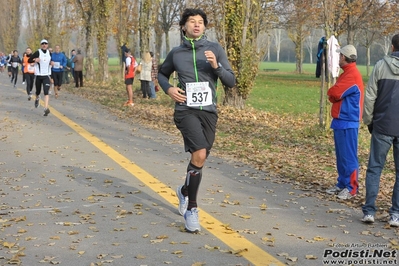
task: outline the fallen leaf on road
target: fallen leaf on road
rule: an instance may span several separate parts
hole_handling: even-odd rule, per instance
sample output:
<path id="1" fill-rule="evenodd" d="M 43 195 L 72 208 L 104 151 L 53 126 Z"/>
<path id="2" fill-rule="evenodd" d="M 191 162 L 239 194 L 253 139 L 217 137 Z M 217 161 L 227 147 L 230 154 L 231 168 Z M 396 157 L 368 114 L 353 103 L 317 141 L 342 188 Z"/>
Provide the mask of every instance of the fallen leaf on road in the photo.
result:
<path id="1" fill-rule="evenodd" d="M 180 250 L 175 251 L 171 252 L 171 254 L 178 255 L 178 254 L 182 254 L 184 252 Z"/>

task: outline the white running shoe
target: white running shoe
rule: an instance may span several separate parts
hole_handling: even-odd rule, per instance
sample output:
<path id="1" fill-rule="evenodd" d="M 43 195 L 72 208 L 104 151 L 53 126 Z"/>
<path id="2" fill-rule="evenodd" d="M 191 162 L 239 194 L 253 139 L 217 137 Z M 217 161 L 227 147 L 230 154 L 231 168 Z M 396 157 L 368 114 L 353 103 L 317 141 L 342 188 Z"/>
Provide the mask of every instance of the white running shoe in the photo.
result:
<path id="1" fill-rule="evenodd" d="M 345 189 L 341 190 L 342 191 L 336 196 L 340 199 L 346 200 L 351 198 L 353 197 L 352 193 L 351 195 L 349 191 L 347 188 L 343 188 Z"/>
<path id="2" fill-rule="evenodd" d="M 374 223 L 375 220 L 373 215 L 369 214 L 366 215 L 365 214 L 361 220 L 363 223 Z"/>
<path id="3" fill-rule="evenodd" d="M 337 194 L 343 190 L 343 189 L 340 188 L 336 186 L 333 187 L 328 189 L 327 188 L 326 193 L 329 194 L 333 195 Z"/>
<path id="4" fill-rule="evenodd" d="M 179 204 L 178 208 L 179 212 L 183 217 L 187 209 L 188 203 L 188 197 L 185 197 L 181 192 L 181 190 L 183 186 L 179 186 L 176 190 L 176 194 L 179 200 Z"/>
<path id="5" fill-rule="evenodd" d="M 185 221 L 185 228 L 188 232 L 193 233 L 197 233 L 200 231 L 201 231 L 199 220 L 198 213 L 199 212 L 197 208 L 192 208 L 191 210 L 187 210 L 184 215 Z"/>
<path id="6" fill-rule="evenodd" d="M 388 221 L 390 222 L 388 222 L 391 227 L 399 227 L 399 218 L 397 217 L 391 216 L 390 220 Z"/>

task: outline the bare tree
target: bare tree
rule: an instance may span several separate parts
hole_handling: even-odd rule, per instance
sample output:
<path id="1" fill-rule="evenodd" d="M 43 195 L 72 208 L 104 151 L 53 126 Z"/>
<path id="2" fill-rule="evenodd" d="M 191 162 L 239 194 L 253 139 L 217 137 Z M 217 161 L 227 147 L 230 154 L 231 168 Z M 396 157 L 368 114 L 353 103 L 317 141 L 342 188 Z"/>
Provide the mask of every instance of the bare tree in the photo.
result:
<path id="1" fill-rule="evenodd" d="M 282 39 L 282 29 L 273 29 L 272 32 L 272 39 L 274 46 L 276 50 L 276 57 L 277 55 L 276 61 L 279 62 L 280 62 L 280 55 Z"/>
<path id="2" fill-rule="evenodd" d="M 261 61 L 270 61 L 270 53 L 271 41 L 271 37 L 269 34 L 269 32 L 265 32 L 263 31 L 261 32 L 260 32 L 258 37 L 257 44 L 258 49 L 257 51 L 260 55 Z"/>
<path id="3" fill-rule="evenodd" d="M 154 31 L 154 56 L 157 63 L 159 64 L 161 53 L 163 38 L 163 31 L 161 25 L 159 12 L 160 8 L 160 3 L 159 1 L 155 1 L 153 11 L 153 19 L 154 23 L 153 27 Z"/>
<path id="4" fill-rule="evenodd" d="M 98 0 L 98 2 L 95 10 L 96 28 L 96 35 L 98 50 L 98 55 L 99 69 L 96 73 L 96 80 L 101 82 L 105 82 L 109 79 L 108 64 L 108 60 L 107 43 L 109 35 L 109 26 L 111 22 L 111 18 L 110 14 L 113 12 L 114 4 L 114 0 Z"/>
<path id="5" fill-rule="evenodd" d="M 93 28 L 94 23 L 95 9 L 95 0 L 75 0 L 76 6 L 79 14 L 82 21 L 82 25 L 85 37 L 85 48 L 86 56 L 85 61 L 86 79 L 93 79 L 94 75 L 94 68 L 93 45 L 93 36 L 95 28 Z"/>
<path id="6" fill-rule="evenodd" d="M 295 46 L 296 70 L 298 73 L 302 73 L 303 55 L 303 51 L 304 41 L 310 34 L 310 30 L 317 25 L 317 15 L 320 11 L 319 6 L 315 0 L 283 0 L 277 2 L 275 7 L 278 14 L 280 18 L 280 23 L 284 26 L 287 31 L 289 37 L 293 42 Z"/>
<path id="7" fill-rule="evenodd" d="M 153 0 L 143 0 L 141 1 L 140 10 L 139 27 L 140 35 L 140 52 L 142 58 L 144 52 L 149 52 L 150 34 L 150 27 L 153 23 L 152 9 L 153 5 Z"/>
<path id="8" fill-rule="evenodd" d="M 20 24 L 20 12 L 21 0 L 6 0 L 2 2 L 2 13 L 0 17 L 1 26 L 0 29 L 0 47 L 8 53 L 17 48 L 19 34 Z"/>
<path id="9" fill-rule="evenodd" d="M 381 47 L 383 51 L 384 55 L 386 55 L 390 52 L 392 44 L 391 42 L 392 38 L 392 36 L 390 35 L 385 35 L 381 37 L 381 38 L 377 43 L 376 41 L 376 45 Z"/>
<path id="10" fill-rule="evenodd" d="M 116 41 L 117 49 L 119 52 L 119 58 L 122 58 L 122 53 L 120 47 L 124 44 L 133 48 L 134 40 L 130 41 L 130 37 L 135 38 L 134 33 L 138 32 L 138 28 L 139 8 L 138 1 L 134 0 L 119 0 L 115 7 L 112 23 L 112 33 Z M 123 76 L 124 70 L 123 62 L 121 62 L 121 72 Z"/>
<path id="11" fill-rule="evenodd" d="M 314 39 L 315 31 L 313 28 L 310 32 L 310 35 L 305 38 L 305 42 L 304 43 L 305 47 L 308 52 L 309 56 L 309 63 L 312 64 L 313 64 L 313 49 L 315 41 Z"/>
<path id="12" fill-rule="evenodd" d="M 170 47 L 169 32 L 173 25 L 178 25 L 178 22 L 180 18 L 180 12 L 182 12 L 183 7 L 185 4 L 184 0 L 161 0 L 159 3 L 158 15 L 157 20 L 159 24 L 160 29 L 156 31 L 162 30 L 165 38 L 166 53 L 170 51 Z"/>

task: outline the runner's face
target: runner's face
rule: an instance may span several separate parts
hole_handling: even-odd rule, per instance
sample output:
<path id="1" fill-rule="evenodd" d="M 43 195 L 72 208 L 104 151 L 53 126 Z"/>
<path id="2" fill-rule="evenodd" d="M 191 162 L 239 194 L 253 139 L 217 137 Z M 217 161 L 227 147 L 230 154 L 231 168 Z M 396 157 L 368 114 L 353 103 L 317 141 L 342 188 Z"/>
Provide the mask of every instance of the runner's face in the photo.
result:
<path id="1" fill-rule="evenodd" d="M 195 15 L 197 16 L 192 16 L 188 18 L 187 22 L 186 22 L 184 27 L 186 35 L 189 38 L 195 39 L 199 37 L 204 33 L 205 29 L 204 21 L 202 17 L 199 15 Z"/>
<path id="2" fill-rule="evenodd" d="M 41 47 L 44 51 L 45 50 L 48 48 L 48 43 L 41 43 Z"/>
<path id="3" fill-rule="evenodd" d="M 26 48 L 26 54 L 30 55 L 32 51 L 30 51 L 32 50 L 28 48 L 27 50 Z"/>

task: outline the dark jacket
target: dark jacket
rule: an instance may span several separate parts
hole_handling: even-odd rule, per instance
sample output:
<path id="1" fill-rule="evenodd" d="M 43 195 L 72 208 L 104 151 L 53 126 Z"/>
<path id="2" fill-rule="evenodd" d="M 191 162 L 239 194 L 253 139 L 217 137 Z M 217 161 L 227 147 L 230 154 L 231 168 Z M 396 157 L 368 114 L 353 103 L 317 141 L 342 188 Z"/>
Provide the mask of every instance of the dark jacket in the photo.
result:
<path id="1" fill-rule="evenodd" d="M 212 93 L 212 104 L 205 106 L 194 106 L 188 107 L 186 103 L 176 103 L 175 110 L 186 110 L 191 108 L 204 110 L 217 113 L 216 104 L 217 103 L 216 94 L 217 80 L 220 79 L 223 84 L 231 88 L 235 86 L 235 76 L 230 66 L 225 52 L 219 43 L 212 42 L 208 41 L 204 35 L 198 40 L 191 40 L 185 39 L 181 45 L 172 49 L 169 53 L 159 69 L 158 74 L 158 82 L 166 94 L 168 90 L 172 86 L 169 82 L 170 75 L 175 71 L 178 73 L 178 85 L 181 89 L 186 90 L 186 83 L 203 82 L 208 82 Z M 211 50 L 215 55 L 219 66 L 217 69 L 213 69 L 209 63 L 208 63 L 204 53 L 206 50 Z"/>
<path id="2" fill-rule="evenodd" d="M 13 68 L 18 68 L 19 64 L 22 64 L 22 62 L 19 56 L 11 56 L 11 59 L 10 57 L 9 62 Z"/>
<path id="3" fill-rule="evenodd" d="M 390 136 L 399 137 L 399 58 L 399 50 L 385 57 L 377 62 L 373 70 L 368 83 L 366 87 L 364 107 L 363 121 L 367 126 L 372 124 L 374 133 L 374 131 L 381 134 Z"/>

